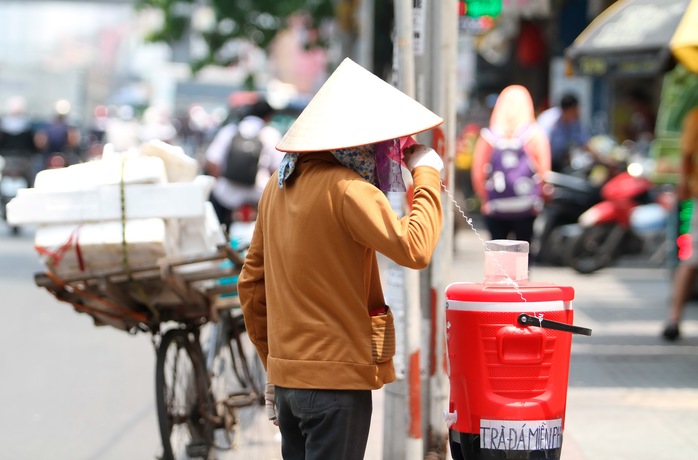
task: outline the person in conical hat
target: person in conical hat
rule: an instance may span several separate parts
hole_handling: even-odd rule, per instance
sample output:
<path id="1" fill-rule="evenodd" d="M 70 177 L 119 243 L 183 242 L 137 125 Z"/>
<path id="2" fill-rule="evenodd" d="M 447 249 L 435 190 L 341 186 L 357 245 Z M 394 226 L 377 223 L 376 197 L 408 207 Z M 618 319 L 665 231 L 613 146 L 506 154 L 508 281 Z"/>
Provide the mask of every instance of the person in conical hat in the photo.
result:
<path id="1" fill-rule="evenodd" d="M 280 428 L 283 458 L 364 459 L 372 410 L 372 392 L 396 379 L 392 359 L 395 352 L 395 332 L 392 313 L 384 298 L 377 259 L 377 252 L 408 268 L 423 269 L 429 264 L 443 225 L 439 178 L 444 164 L 435 150 L 415 142 L 411 136 L 439 125 L 443 119 L 348 58 L 335 70 L 278 144 L 277 149 L 286 153 L 281 165 L 267 185 L 259 202 L 258 219 L 237 287 L 247 330 L 267 370 L 266 400 L 268 416 Z M 383 191 L 403 189 L 401 165 L 412 174 L 414 193 L 410 195 L 409 212 L 401 218 L 393 209 Z"/>

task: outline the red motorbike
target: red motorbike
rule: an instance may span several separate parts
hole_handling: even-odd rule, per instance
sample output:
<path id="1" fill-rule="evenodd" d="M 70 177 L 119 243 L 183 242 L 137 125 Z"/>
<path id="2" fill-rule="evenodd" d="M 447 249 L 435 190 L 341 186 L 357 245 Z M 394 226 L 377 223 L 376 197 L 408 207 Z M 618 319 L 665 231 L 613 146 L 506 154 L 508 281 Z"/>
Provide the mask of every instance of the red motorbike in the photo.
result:
<path id="1" fill-rule="evenodd" d="M 588 274 L 610 265 L 621 255 L 642 253 L 647 239 L 648 230 L 653 231 L 658 235 L 662 233 L 668 217 L 671 204 L 666 200 L 658 200 L 653 184 L 648 178 L 625 171 L 610 179 L 601 189 L 601 201 L 580 215 L 576 233 L 568 242 L 564 261 L 579 273 Z"/>

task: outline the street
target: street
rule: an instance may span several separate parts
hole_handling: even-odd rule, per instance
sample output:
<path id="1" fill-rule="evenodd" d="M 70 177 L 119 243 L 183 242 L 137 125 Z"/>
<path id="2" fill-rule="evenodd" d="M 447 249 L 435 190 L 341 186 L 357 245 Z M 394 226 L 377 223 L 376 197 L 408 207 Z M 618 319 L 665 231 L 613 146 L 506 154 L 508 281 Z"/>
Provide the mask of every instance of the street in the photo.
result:
<path id="1" fill-rule="evenodd" d="M 0 458 L 18 460 L 90 460 L 157 459 L 162 453 L 155 403 L 155 351 L 149 335 L 141 333 L 134 335 L 109 327 L 96 327 L 87 315 L 75 312 L 70 304 L 56 300 L 49 292 L 36 286 L 33 280 L 33 274 L 44 269 L 33 247 L 33 229 L 24 229 L 19 236 L 12 236 L 3 221 L 0 225 L 0 283 L 2 320 L 5 327 L 0 339 L 0 367 L 2 374 L 0 433 Z M 274 428 L 264 417 L 263 407 L 253 410 L 247 409 L 244 416 L 254 418 L 239 451 L 221 451 L 216 460 L 230 460 L 262 458 L 270 451 L 279 451 L 274 439 Z"/>
<path id="2" fill-rule="evenodd" d="M 69 304 L 57 301 L 46 291 L 35 286 L 32 275 L 43 268 L 33 248 L 33 234 L 27 230 L 17 237 L 11 237 L 5 225 L 0 225 L 0 284 L 3 330 L 0 340 L 0 368 L 3 376 L 0 400 L 3 416 L 0 420 L 0 457 L 10 459 L 98 459 L 153 458 L 160 452 L 154 398 L 154 350 L 147 335 L 130 335 L 109 327 L 96 328 L 87 315 L 77 314 Z"/>
<path id="3" fill-rule="evenodd" d="M 88 316 L 76 313 L 69 304 L 58 301 L 33 283 L 33 274 L 43 268 L 33 248 L 33 232 L 27 228 L 16 238 L 0 223 L 0 284 L 4 330 L 0 340 L 3 390 L 0 394 L 0 458 L 19 460 L 92 460 L 155 459 L 161 454 L 154 397 L 154 351 L 148 335 L 132 335 L 107 327 L 95 327 Z M 593 329 L 592 337 L 574 336 L 562 460 L 672 460 L 698 457 L 698 333 L 698 309 L 694 303 L 687 308 L 682 340 L 675 344 L 667 344 L 659 338 L 669 293 L 668 271 L 628 257 L 615 266 L 586 277 L 562 267 L 532 267 L 530 279 L 575 287 L 575 324 Z M 281 459 L 275 430 L 259 410 L 242 448 L 219 455 L 219 459 Z M 481 244 L 470 230 L 461 230 L 455 240 L 454 262 L 450 281 L 481 281 L 483 272 Z M 382 392 L 374 392 L 374 422 L 366 460 L 382 460 Z"/>

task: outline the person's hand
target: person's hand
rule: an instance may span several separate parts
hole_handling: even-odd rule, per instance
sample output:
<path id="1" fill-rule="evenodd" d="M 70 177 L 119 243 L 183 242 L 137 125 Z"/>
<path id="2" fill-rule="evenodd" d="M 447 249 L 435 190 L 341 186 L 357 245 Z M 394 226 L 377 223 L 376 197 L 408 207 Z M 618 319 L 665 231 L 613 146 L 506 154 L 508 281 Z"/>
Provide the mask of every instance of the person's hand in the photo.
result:
<path id="1" fill-rule="evenodd" d="M 403 150 L 405 164 L 411 173 L 416 167 L 423 166 L 428 166 L 433 168 L 440 172 L 443 170 L 443 161 L 439 155 L 432 149 L 422 144 L 415 144 Z"/>
<path id="2" fill-rule="evenodd" d="M 275 385 L 271 383 L 267 382 L 265 386 L 265 395 L 264 393 L 266 411 L 268 419 L 272 421 L 277 427 L 279 423 L 276 410 L 275 401 Z"/>

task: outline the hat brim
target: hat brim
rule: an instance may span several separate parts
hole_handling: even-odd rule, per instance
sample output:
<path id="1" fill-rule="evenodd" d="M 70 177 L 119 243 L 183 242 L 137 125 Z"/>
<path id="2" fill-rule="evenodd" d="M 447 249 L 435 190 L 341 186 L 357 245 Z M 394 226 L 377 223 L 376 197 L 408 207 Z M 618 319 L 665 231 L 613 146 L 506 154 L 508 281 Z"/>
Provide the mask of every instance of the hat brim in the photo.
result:
<path id="1" fill-rule="evenodd" d="M 355 147 L 408 136 L 424 132 L 443 123 L 443 119 L 412 98 L 347 58 L 340 65 L 332 74 L 292 125 L 276 147 L 279 151 L 290 152 L 307 152 L 332 150 Z"/>

